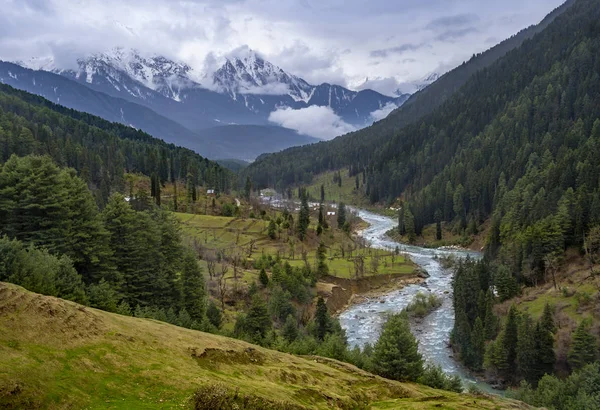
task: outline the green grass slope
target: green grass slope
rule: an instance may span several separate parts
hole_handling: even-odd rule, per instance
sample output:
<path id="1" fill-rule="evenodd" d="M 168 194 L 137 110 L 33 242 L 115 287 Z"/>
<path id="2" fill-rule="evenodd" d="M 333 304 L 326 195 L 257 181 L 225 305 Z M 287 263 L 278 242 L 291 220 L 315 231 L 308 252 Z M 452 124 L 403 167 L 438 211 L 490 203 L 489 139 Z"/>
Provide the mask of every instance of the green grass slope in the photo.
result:
<path id="1" fill-rule="evenodd" d="M 111 314 L 55 298 L 32 293 L 12 284 L 0 283 L 0 408 L 112 408 L 135 409 L 168 408 L 191 408 L 191 399 L 200 387 L 217 383 L 244 396 L 277 403 L 274 408 L 388 408 L 424 409 L 431 408 L 458 409 L 519 409 L 528 407 L 520 403 L 494 398 L 463 395 L 439 391 L 417 385 L 394 382 L 377 377 L 346 364 L 316 357 L 304 358 L 272 351 L 237 340 L 185 329 L 159 322 Z"/>

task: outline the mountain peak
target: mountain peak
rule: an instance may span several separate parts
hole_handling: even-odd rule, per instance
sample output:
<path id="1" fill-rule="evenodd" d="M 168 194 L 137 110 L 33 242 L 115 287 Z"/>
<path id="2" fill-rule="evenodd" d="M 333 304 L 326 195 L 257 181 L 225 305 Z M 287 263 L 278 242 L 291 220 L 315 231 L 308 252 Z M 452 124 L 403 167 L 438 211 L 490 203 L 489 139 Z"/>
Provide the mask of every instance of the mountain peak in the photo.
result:
<path id="1" fill-rule="evenodd" d="M 302 79 L 288 73 L 265 59 L 249 47 L 245 46 L 235 50 L 225 58 L 225 63 L 213 75 L 213 81 L 215 86 L 219 91 L 230 94 L 234 99 L 239 94 L 284 95 L 288 95 L 297 101 L 308 101 L 314 88 Z"/>

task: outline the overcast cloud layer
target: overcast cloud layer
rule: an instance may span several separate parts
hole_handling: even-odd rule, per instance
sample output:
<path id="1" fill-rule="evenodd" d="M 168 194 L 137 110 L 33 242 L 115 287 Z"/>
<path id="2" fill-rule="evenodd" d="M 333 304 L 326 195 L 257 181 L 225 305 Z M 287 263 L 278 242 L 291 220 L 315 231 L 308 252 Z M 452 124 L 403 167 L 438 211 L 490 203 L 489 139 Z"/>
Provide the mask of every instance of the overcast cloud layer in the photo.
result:
<path id="1" fill-rule="evenodd" d="M 538 22 L 550 11 L 561 4 L 563 0 L 506 0 L 501 2 L 486 0 L 148 0 L 0 0 L 0 60 L 26 60 L 33 56 L 54 56 L 60 66 L 73 66 L 76 57 L 109 49 L 116 46 L 134 47 L 145 53 L 157 53 L 187 62 L 199 71 L 212 71 L 224 55 L 239 46 L 247 45 L 287 71 L 300 76 L 312 83 L 331 82 L 357 89 L 370 87 L 389 94 L 400 84 L 415 82 L 432 72 L 444 72 L 527 26 Z"/>

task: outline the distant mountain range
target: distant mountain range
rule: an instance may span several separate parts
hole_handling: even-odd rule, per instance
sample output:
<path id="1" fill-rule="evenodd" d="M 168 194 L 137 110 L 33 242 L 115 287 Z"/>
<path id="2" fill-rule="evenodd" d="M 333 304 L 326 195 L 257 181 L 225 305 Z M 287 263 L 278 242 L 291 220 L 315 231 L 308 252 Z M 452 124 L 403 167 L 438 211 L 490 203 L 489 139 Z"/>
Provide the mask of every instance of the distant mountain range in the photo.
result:
<path id="1" fill-rule="evenodd" d="M 210 158 L 232 158 L 252 160 L 261 153 L 274 152 L 292 146 L 317 142 L 315 138 L 275 125 L 268 120 L 272 112 L 285 108 L 297 110 L 315 106 L 329 107 L 341 120 L 357 129 L 370 125 L 373 121 L 373 114 L 385 108 L 401 106 L 408 98 L 408 94 L 390 97 L 371 90 L 353 91 L 337 85 L 328 84 L 312 85 L 267 61 L 254 51 L 245 48 L 228 57 L 220 68 L 210 75 L 198 72 L 188 65 L 159 56 L 143 56 L 137 51 L 118 48 L 106 53 L 96 54 L 78 60 L 76 69 L 57 66 L 53 58 L 34 58 L 28 61 L 14 63 L 0 62 L 0 82 L 40 95 L 57 103 L 142 129 L 157 137 L 191 148 Z"/>

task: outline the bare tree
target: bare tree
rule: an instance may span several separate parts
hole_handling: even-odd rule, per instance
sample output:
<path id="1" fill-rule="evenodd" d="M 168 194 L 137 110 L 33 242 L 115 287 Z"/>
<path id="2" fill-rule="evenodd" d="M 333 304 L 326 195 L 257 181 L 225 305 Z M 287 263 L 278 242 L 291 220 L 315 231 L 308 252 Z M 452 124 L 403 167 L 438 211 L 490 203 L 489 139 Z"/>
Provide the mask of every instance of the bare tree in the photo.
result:
<path id="1" fill-rule="evenodd" d="M 253 254 L 256 243 L 257 242 L 256 239 L 252 239 L 248 244 L 247 253 L 248 257 L 250 258 L 252 255 Z"/>
<path id="2" fill-rule="evenodd" d="M 552 275 L 553 285 L 555 289 L 558 289 L 556 279 L 556 273 L 559 269 L 561 264 L 561 260 L 559 256 L 554 253 L 550 253 L 544 257 L 544 268 L 545 266 L 544 275 L 544 281 L 547 281 L 547 275 L 548 271 Z"/>
<path id="3" fill-rule="evenodd" d="M 353 261 L 354 265 L 355 275 L 358 279 L 364 275 L 364 257 L 361 255 L 357 255 L 359 256 L 354 257 Z"/>
<path id="4" fill-rule="evenodd" d="M 242 260 L 242 256 L 238 249 L 234 249 L 236 250 L 233 250 L 231 255 L 229 259 L 233 268 L 233 275 L 234 281 L 237 285 L 238 277 L 238 270 L 240 267 Z"/>
<path id="5" fill-rule="evenodd" d="M 221 304 L 222 311 L 226 310 L 225 309 L 225 302 L 224 302 L 226 294 L 227 287 L 226 282 L 226 275 L 229 269 L 228 265 L 224 262 L 221 266 L 221 270 L 220 274 L 216 277 L 218 287 L 219 297 Z"/>
<path id="6" fill-rule="evenodd" d="M 210 250 L 204 252 L 203 259 L 206 261 L 210 279 L 211 279 L 215 276 L 216 272 L 215 271 L 217 259 L 217 257 L 214 251 Z"/>
<path id="7" fill-rule="evenodd" d="M 372 256 L 371 259 L 371 268 L 372 272 L 374 275 L 378 273 L 379 266 L 380 262 L 380 257 L 379 252 L 375 251 Z"/>

